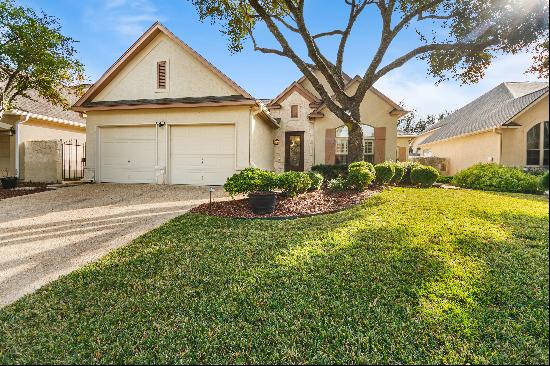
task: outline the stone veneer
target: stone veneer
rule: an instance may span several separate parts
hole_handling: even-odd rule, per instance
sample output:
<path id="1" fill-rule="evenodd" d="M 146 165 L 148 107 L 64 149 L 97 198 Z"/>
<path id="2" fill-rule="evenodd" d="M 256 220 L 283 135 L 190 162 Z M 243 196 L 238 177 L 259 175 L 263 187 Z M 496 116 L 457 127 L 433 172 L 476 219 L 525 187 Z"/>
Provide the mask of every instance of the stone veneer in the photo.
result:
<path id="1" fill-rule="evenodd" d="M 308 120 L 308 115 L 312 110 L 309 106 L 310 102 L 297 92 L 294 92 L 283 101 L 282 100 L 280 109 L 273 109 L 270 111 L 273 117 L 282 119 L 280 123 L 281 127 L 277 130 L 274 138 L 279 139 L 280 143 L 274 147 L 274 167 L 275 171 L 280 172 L 284 171 L 285 167 L 285 132 L 290 131 L 304 131 L 304 171 L 309 171 L 314 164 L 314 127 L 312 122 Z M 299 113 L 297 119 L 291 118 L 291 105 L 299 105 Z"/>

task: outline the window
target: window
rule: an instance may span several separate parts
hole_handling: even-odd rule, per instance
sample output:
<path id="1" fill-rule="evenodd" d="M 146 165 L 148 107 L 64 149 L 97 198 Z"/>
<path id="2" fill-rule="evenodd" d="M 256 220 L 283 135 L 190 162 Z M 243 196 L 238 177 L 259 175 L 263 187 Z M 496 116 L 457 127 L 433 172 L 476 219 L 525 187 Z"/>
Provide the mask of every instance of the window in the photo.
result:
<path id="1" fill-rule="evenodd" d="M 549 122 L 545 121 L 534 126 L 528 130 L 526 138 L 526 165 L 533 166 L 539 166 L 541 165 L 548 166 L 549 162 Z"/>
<path id="2" fill-rule="evenodd" d="M 291 105 L 291 118 L 298 118 L 299 108 L 299 106 L 297 105 Z"/>
<path id="3" fill-rule="evenodd" d="M 346 126 L 342 126 L 336 130 L 335 163 L 343 165 L 347 164 L 348 145 L 348 130 Z M 370 126 L 366 125 L 362 125 L 364 141 L 363 139 L 363 158 L 365 161 L 373 163 L 374 161 L 374 128 Z"/>
<path id="4" fill-rule="evenodd" d="M 157 89 L 166 89 L 167 81 L 167 76 L 166 69 L 167 69 L 166 65 L 166 61 L 161 61 L 157 63 Z"/>

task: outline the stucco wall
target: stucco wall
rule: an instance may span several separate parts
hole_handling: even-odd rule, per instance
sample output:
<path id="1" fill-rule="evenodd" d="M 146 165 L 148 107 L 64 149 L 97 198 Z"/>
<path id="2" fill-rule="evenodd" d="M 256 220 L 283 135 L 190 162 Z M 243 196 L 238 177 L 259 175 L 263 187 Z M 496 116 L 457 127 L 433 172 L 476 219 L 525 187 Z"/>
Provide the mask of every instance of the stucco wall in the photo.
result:
<path id="1" fill-rule="evenodd" d="M 362 119 L 362 123 L 375 127 L 386 127 L 385 154 L 385 160 L 396 160 L 397 123 L 398 117 L 389 115 L 394 108 L 387 103 L 370 90 L 367 92 L 364 100 L 360 107 L 360 111 Z M 322 112 L 326 115 L 322 118 L 315 119 L 314 125 L 315 141 L 315 164 L 321 164 L 325 163 L 325 133 L 326 129 L 338 128 L 344 124 L 335 115 L 326 108 Z M 355 92 L 354 88 L 350 88 L 350 93 Z"/>
<path id="2" fill-rule="evenodd" d="M 411 143 L 411 148 L 412 146 L 413 153 L 421 152 L 422 151 L 422 147 L 420 144 L 427 138 L 432 135 L 435 131 L 436 130 L 430 130 L 432 131 L 425 132 L 415 137 Z"/>
<path id="3" fill-rule="evenodd" d="M 89 111 L 87 118 L 87 177 L 91 178 L 91 169 L 98 169 L 98 130 L 103 126 L 117 126 L 146 125 L 155 126 L 156 122 L 165 121 L 167 126 L 159 127 L 158 152 L 159 166 L 166 168 L 167 154 L 167 147 L 166 143 L 168 136 L 167 125 L 190 124 L 235 124 L 236 142 L 236 169 L 243 169 L 249 166 L 249 147 L 250 107 L 244 106 L 237 107 L 181 108 L 180 109 L 128 110 L 100 111 Z"/>
<path id="4" fill-rule="evenodd" d="M 10 166 L 10 136 L 2 135 L 0 135 L 0 176 L 8 175 Z"/>
<path id="5" fill-rule="evenodd" d="M 134 58 L 129 63 L 93 100 L 95 101 L 145 99 L 214 96 L 219 96 L 240 94 L 180 46 L 165 35 L 161 33 Z M 158 61 L 167 61 L 167 88 L 163 90 L 157 90 L 157 65 Z"/>
<path id="6" fill-rule="evenodd" d="M 423 151 L 430 150 L 432 156 L 444 158 L 448 159 L 449 164 L 448 169 L 449 175 L 453 175 L 460 171 L 465 169 L 477 163 L 486 163 L 491 162 L 500 163 L 500 136 L 496 133 L 491 131 L 489 132 L 481 133 L 457 138 L 422 146 Z"/>
<path id="7" fill-rule="evenodd" d="M 251 114 L 251 126 L 250 130 L 251 140 L 251 165 L 263 169 L 274 171 L 274 158 L 273 160 L 274 152 L 273 140 L 275 132 L 272 127 L 253 114 Z"/>
<path id="8" fill-rule="evenodd" d="M 20 178 L 26 181 L 32 182 L 51 183 L 61 182 L 62 178 L 62 171 L 61 150 L 62 146 L 60 140 L 42 140 L 40 141 L 26 141 L 22 143 L 22 152 L 20 156 Z"/>
<path id="9" fill-rule="evenodd" d="M 280 143 L 274 147 L 274 170 L 280 172 L 285 170 L 285 132 L 290 131 L 304 131 L 304 170 L 309 171 L 314 164 L 314 124 L 308 119 L 308 115 L 312 110 L 309 106 L 309 101 L 296 91 L 280 103 L 282 108 L 271 110 L 271 114 L 276 118 L 281 118 L 281 128 L 275 131 L 275 138 L 279 139 Z M 291 118 L 291 105 L 298 105 L 299 111 L 298 118 Z"/>
<path id="10" fill-rule="evenodd" d="M 549 120 L 549 98 L 546 96 L 523 113 L 513 120 L 515 122 L 521 125 L 521 127 L 512 129 L 502 129 L 502 156 L 501 160 L 502 164 L 512 166 L 524 166 L 526 163 L 526 135 L 530 128 L 539 123 Z"/>

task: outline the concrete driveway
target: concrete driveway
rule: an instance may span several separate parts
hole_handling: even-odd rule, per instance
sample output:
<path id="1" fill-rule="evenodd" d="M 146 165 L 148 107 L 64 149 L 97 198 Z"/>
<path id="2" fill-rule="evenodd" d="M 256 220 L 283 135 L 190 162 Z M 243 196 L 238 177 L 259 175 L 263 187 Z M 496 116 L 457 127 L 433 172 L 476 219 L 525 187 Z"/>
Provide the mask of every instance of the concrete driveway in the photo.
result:
<path id="1" fill-rule="evenodd" d="M 24 196 L 0 200 L 0 308 L 33 291 L 53 280 L 103 256 L 111 250 L 130 241 L 138 236 L 187 211 L 194 206 L 207 201 L 209 196 L 208 188 L 202 187 L 154 185 L 88 184 Z M 220 186 L 213 195 L 216 199 L 227 198 Z"/>

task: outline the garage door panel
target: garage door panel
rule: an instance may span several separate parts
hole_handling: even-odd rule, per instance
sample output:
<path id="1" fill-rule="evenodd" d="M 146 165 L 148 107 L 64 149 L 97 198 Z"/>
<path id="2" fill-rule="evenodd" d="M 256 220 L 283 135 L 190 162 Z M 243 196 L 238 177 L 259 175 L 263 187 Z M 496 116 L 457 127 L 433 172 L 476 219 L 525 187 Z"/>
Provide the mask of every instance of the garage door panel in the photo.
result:
<path id="1" fill-rule="evenodd" d="M 139 127 L 130 126 L 126 127 L 105 128 L 101 130 L 100 165 L 100 177 L 102 182 L 131 183 L 155 183 L 156 181 L 154 172 L 156 155 L 156 137 L 154 127 L 150 126 Z"/>
<path id="2" fill-rule="evenodd" d="M 213 185 L 219 185 L 224 184 L 226 179 L 234 173 L 235 159 L 234 147 L 235 143 L 235 133 L 233 125 L 220 125 L 206 126 L 172 126 L 171 131 L 171 183 L 178 184 Z"/>

